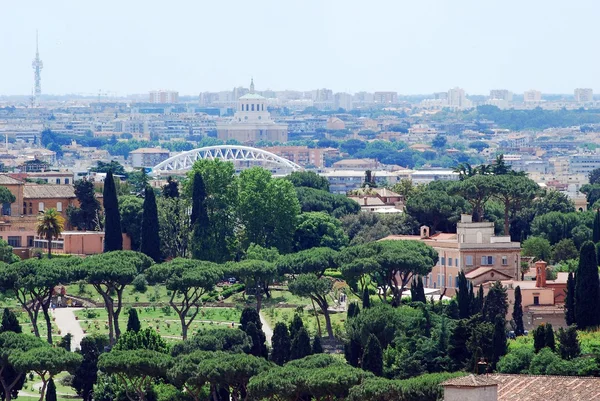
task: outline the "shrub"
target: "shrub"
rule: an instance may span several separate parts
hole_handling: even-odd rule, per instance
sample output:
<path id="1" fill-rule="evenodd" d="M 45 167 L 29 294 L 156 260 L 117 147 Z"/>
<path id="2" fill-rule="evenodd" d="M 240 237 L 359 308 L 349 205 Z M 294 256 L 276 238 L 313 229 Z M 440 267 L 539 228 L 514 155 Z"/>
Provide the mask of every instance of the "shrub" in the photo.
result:
<path id="1" fill-rule="evenodd" d="M 148 283 L 145 276 L 146 275 L 140 274 L 136 276 L 132 282 L 132 286 L 133 286 L 135 291 L 140 293 L 144 293 L 147 291 L 148 287 Z"/>

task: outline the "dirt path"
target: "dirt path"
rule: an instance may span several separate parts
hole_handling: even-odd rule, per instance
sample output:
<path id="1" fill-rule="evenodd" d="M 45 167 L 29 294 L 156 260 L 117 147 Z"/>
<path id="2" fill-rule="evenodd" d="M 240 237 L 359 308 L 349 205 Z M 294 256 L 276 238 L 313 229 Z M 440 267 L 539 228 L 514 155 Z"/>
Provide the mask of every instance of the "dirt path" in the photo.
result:
<path id="1" fill-rule="evenodd" d="M 52 313 L 55 318 L 55 322 L 58 327 L 61 331 L 61 336 L 63 336 L 70 332 L 73 337 L 71 343 L 71 352 L 80 347 L 81 341 L 85 335 L 80 325 L 78 320 L 75 319 L 74 311 L 80 310 L 82 308 L 58 308 Z"/>
<path id="2" fill-rule="evenodd" d="M 265 334 L 267 342 L 270 346 L 273 334 L 273 330 L 272 329 L 263 315 L 261 311 L 259 315 L 262 325 L 262 329 Z"/>

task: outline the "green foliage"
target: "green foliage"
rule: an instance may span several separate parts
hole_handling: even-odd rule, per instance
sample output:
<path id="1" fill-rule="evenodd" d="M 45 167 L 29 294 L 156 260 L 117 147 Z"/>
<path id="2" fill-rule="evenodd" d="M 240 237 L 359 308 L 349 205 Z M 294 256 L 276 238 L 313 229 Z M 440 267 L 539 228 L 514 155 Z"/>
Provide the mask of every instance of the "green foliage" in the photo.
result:
<path id="1" fill-rule="evenodd" d="M 558 352 L 562 359 L 569 360 L 576 358 L 580 356 L 581 352 L 579 341 L 577 335 L 576 326 L 573 325 L 568 327 L 567 329 L 559 328 L 558 335 L 558 339 L 559 343 L 558 348 Z"/>
<path id="2" fill-rule="evenodd" d="M 126 331 L 130 331 L 139 332 L 141 329 L 141 323 L 140 323 L 137 311 L 134 307 L 129 310 L 128 316 L 127 329 Z"/>
<path id="3" fill-rule="evenodd" d="M 123 250 L 121 224 L 119 208 L 113 174 L 110 170 L 106 176 L 104 183 L 104 189 L 103 196 L 105 220 L 105 229 L 104 252 Z"/>
<path id="4" fill-rule="evenodd" d="M 329 183 L 327 179 L 311 171 L 300 171 L 298 172 L 293 172 L 289 175 L 284 178 L 288 180 L 296 187 L 306 187 L 329 192 Z"/>
<path id="5" fill-rule="evenodd" d="M 529 237 L 522 243 L 521 252 L 523 256 L 529 256 L 534 257 L 535 260 L 543 260 L 547 261 L 551 259 L 552 248 L 550 243 L 547 239 L 540 237 Z"/>
<path id="6" fill-rule="evenodd" d="M 236 277 L 244 282 L 247 295 L 251 294 L 255 296 L 257 303 L 257 310 L 260 311 L 262 304 L 263 295 L 268 292 L 269 286 L 277 276 L 277 269 L 275 264 L 266 261 L 253 259 L 248 259 L 235 263 L 229 262 L 226 267 L 227 274 Z"/>
<path id="7" fill-rule="evenodd" d="M 360 205 L 356 202 L 348 198 L 344 195 L 328 193 L 329 192 L 312 188 L 302 187 L 295 188 L 302 212 L 325 212 L 336 218 L 340 218 L 345 215 L 358 213 L 360 210 Z"/>
<path id="8" fill-rule="evenodd" d="M 342 229 L 341 222 L 337 219 L 323 212 L 309 212 L 298 215 L 296 230 L 294 234 L 294 251 L 299 251 L 317 247 L 327 247 L 338 250 L 348 244 L 348 238 Z"/>
<path id="9" fill-rule="evenodd" d="M 576 284 L 575 277 L 571 271 L 568 276 L 565 300 L 565 321 L 568 326 L 576 324 L 575 305 Z"/>
<path id="10" fill-rule="evenodd" d="M 506 324 L 505 320 L 503 316 L 496 316 L 494 325 L 493 342 L 493 351 L 492 368 L 495 369 L 496 365 L 500 358 L 506 354 L 507 350 L 507 339 L 505 326 Z"/>
<path id="11" fill-rule="evenodd" d="M 185 340 L 174 345 L 171 350 L 171 354 L 175 357 L 185 354 L 189 354 L 198 351 L 219 351 L 235 353 L 249 353 L 252 342 L 251 338 L 242 330 L 226 330 L 215 328 L 213 329 L 203 329 L 198 332 L 192 337 Z"/>
<path id="12" fill-rule="evenodd" d="M 122 334 L 113 348 L 115 350 L 127 351 L 128 350 L 150 350 L 167 354 L 169 350 L 168 346 L 164 339 L 154 330 L 149 327 L 138 331 L 129 330 Z"/>
<path id="13" fill-rule="evenodd" d="M 133 286 L 135 291 L 140 293 L 144 293 L 147 291 L 148 283 L 146 278 L 144 274 L 138 274 L 132 282 L 132 286 Z"/>
<path id="14" fill-rule="evenodd" d="M 162 190 L 162 194 L 164 198 L 179 198 L 179 183 L 177 180 L 173 179 L 170 175 L 167 179 L 167 183 L 163 186 Z"/>
<path id="15" fill-rule="evenodd" d="M 0 186 L 0 204 L 10 204 L 15 202 L 16 201 L 16 197 L 12 194 L 8 188 L 4 186 Z"/>
<path id="16" fill-rule="evenodd" d="M 324 275 L 325 271 L 329 268 L 333 268 L 337 267 L 336 260 L 338 253 L 330 248 L 320 247 L 322 248 L 313 248 L 286 255 L 277 260 L 277 267 L 280 274 L 295 274 L 312 273 L 320 277 Z"/>
<path id="17" fill-rule="evenodd" d="M 363 309 L 367 309 L 371 307 L 370 294 L 368 288 L 365 286 L 362 293 L 362 305 Z"/>
<path id="18" fill-rule="evenodd" d="M 291 348 L 291 341 L 289 333 L 286 324 L 282 322 L 278 322 L 275 326 L 273 331 L 272 342 L 272 350 L 270 359 L 275 363 L 280 366 L 284 364 L 289 360 Z"/>
<path id="19" fill-rule="evenodd" d="M 250 349 L 250 354 L 255 356 L 264 358 L 268 360 L 268 350 L 266 344 L 266 337 L 264 333 L 261 328 L 257 327 L 254 322 L 249 322 L 246 326 L 245 331 L 252 341 L 252 345 Z"/>
<path id="20" fill-rule="evenodd" d="M 159 229 L 158 214 L 154 190 L 150 187 L 146 187 L 143 208 L 141 231 L 141 236 L 140 251 L 148 256 L 158 263 L 162 260 L 160 247 L 161 243 L 159 235 Z"/>
<path id="21" fill-rule="evenodd" d="M 113 160 L 109 162 L 98 161 L 96 166 L 89 169 L 91 172 L 106 173 L 110 172 L 115 175 L 127 177 L 127 173 L 125 171 L 123 166 L 116 160 Z"/>
<path id="22" fill-rule="evenodd" d="M 532 360 L 535 355 L 534 351 L 529 347 L 519 347 L 509 352 L 500 359 L 496 367 L 498 372 L 508 374 L 527 374 Z"/>
<path id="23" fill-rule="evenodd" d="M 321 343 L 321 339 L 319 336 L 315 336 L 313 340 L 312 347 L 312 354 L 322 354 L 324 351 Z"/>
<path id="24" fill-rule="evenodd" d="M 258 329 L 262 329 L 262 325 L 258 311 L 256 309 L 246 307 L 242 312 L 240 320 L 240 328 L 242 331 L 246 331 L 249 323 L 253 323 Z"/>
<path id="25" fill-rule="evenodd" d="M 302 319 L 299 314 L 296 313 L 290 323 L 289 331 L 290 333 L 290 338 L 293 339 L 301 328 L 304 328 L 304 325 Z"/>
<path id="26" fill-rule="evenodd" d="M 461 271 L 458 275 L 458 288 L 456 296 L 459 312 L 459 319 L 465 319 L 471 317 L 471 306 L 472 302 L 469 290 L 470 285 L 463 272 Z"/>
<path id="27" fill-rule="evenodd" d="M 553 351 L 556 351 L 556 346 L 554 332 L 552 325 L 548 323 L 544 325 L 545 327 L 545 336 L 544 343 L 545 341 L 545 346 L 549 348 Z"/>
<path id="28" fill-rule="evenodd" d="M 388 302 L 387 294 L 390 290 L 392 294 L 392 303 L 398 306 L 401 302 L 401 295 L 414 275 L 426 276 L 438 260 L 437 252 L 432 248 L 422 242 L 403 240 L 386 240 L 347 248 L 341 251 L 338 259 L 345 278 L 349 281 L 363 280 L 367 277 L 381 289 L 383 294 L 378 294 L 384 302 Z"/>
<path id="29" fill-rule="evenodd" d="M 100 204 L 95 195 L 94 182 L 84 179 L 74 182 L 74 191 L 79 203 L 79 207 L 71 207 L 67 209 L 67 214 L 70 225 L 79 230 L 97 230 L 100 222 L 99 223 Z"/>
<path id="30" fill-rule="evenodd" d="M 288 284 L 288 289 L 292 294 L 309 298 L 319 306 L 325 318 L 326 328 L 329 338 L 333 338 L 334 335 L 330 317 L 328 297 L 333 288 L 333 281 L 327 277 L 318 277 L 316 274 L 308 273 L 306 274 L 302 274 Z"/>
<path id="31" fill-rule="evenodd" d="M 546 331 L 544 325 L 542 324 L 534 329 L 533 331 L 534 345 L 534 350 L 536 354 L 540 352 L 546 345 Z"/>
<path id="32" fill-rule="evenodd" d="M 381 346 L 378 339 L 374 334 L 370 334 L 365 347 L 365 351 L 364 351 L 361 365 L 362 369 L 366 370 L 371 372 L 377 376 L 383 376 L 383 354 Z"/>
<path id="33" fill-rule="evenodd" d="M 523 312 L 522 307 L 522 298 L 520 286 L 516 286 L 514 293 L 514 303 L 512 315 L 512 320 L 514 324 L 514 331 L 516 336 L 520 336 L 524 334 Z"/>
<path id="34" fill-rule="evenodd" d="M 421 225 L 426 225 L 431 227 L 432 232 L 436 232 L 438 229 L 447 232 L 453 232 L 456 228 L 456 224 L 460 219 L 460 215 L 469 211 L 470 209 L 468 204 L 463 197 L 451 195 L 446 192 L 441 190 L 428 189 L 419 192 L 409 198 L 405 205 L 406 213 L 417 221 Z"/>
<path id="35" fill-rule="evenodd" d="M 71 347 L 72 339 L 73 337 L 71 333 L 67 333 L 66 335 L 61 338 L 58 344 L 58 347 L 61 347 L 68 351 L 71 351 Z"/>
<path id="36" fill-rule="evenodd" d="M 75 371 L 72 383 L 73 388 L 76 390 L 78 395 L 82 397 L 84 401 L 90 401 L 94 385 L 96 382 L 98 374 L 98 369 L 97 364 L 99 356 L 103 350 L 104 345 L 95 338 L 90 336 L 82 338 L 80 352 L 82 356 L 82 362 Z"/>
<path id="37" fill-rule="evenodd" d="M 397 213 L 389 215 L 381 215 L 377 213 L 360 213 L 347 215 L 341 218 L 342 226 L 350 241 L 350 245 L 358 245 L 379 240 L 390 235 L 405 235 L 416 234 L 418 231 L 418 222 L 406 213 Z"/>
<path id="38" fill-rule="evenodd" d="M 149 178 L 146 172 L 145 168 L 139 168 L 128 174 L 127 181 L 133 188 L 133 194 L 143 194 L 145 190 L 149 184 Z"/>
<path id="39" fill-rule="evenodd" d="M 553 211 L 545 214 L 536 216 L 531 224 L 531 231 L 533 235 L 542 237 L 548 240 L 551 244 L 555 244 L 564 238 L 570 238 L 572 235 L 572 231 L 579 226 L 582 222 L 583 215 L 578 213 L 563 213 Z"/>
<path id="40" fill-rule="evenodd" d="M 0 333 L 7 332 L 21 333 L 22 329 L 17 318 L 15 314 L 7 308 L 4 308 L 2 319 L 0 325 Z"/>
<path id="41" fill-rule="evenodd" d="M 356 316 L 360 313 L 360 309 L 358 303 L 356 302 L 351 302 L 348 306 L 347 314 L 347 318 L 350 319 Z"/>
<path id="42" fill-rule="evenodd" d="M 57 398 L 56 387 L 53 379 L 49 379 L 47 385 L 45 401 L 57 401 Z"/>
<path id="43" fill-rule="evenodd" d="M 496 281 L 490 288 L 485 298 L 485 301 L 483 307 L 483 316 L 489 323 L 495 323 L 498 316 L 504 320 L 508 310 L 508 303 L 506 290 L 499 281 Z"/>
<path id="44" fill-rule="evenodd" d="M 600 314 L 597 313 L 600 309 L 600 284 L 598 274 L 598 264 L 596 258 L 596 252 L 594 244 L 590 241 L 586 241 L 582 246 L 580 251 L 579 266 L 577 271 L 575 289 L 575 316 L 577 327 L 582 330 L 598 327 L 600 324 Z"/>
<path id="45" fill-rule="evenodd" d="M 554 263 L 557 263 L 573 259 L 575 259 L 580 255 L 572 239 L 563 239 L 552 247 L 552 259 Z"/>
<path id="46" fill-rule="evenodd" d="M 128 195 L 119 197 L 119 210 L 121 217 L 121 224 L 123 232 L 127 233 L 130 237 L 132 250 L 139 250 L 142 230 L 141 224 L 143 212 L 143 205 L 144 201 L 139 197 L 131 195 Z"/>
<path id="47" fill-rule="evenodd" d="M 312 351 L 310 340 L 308 333 L 304 327 L 301 327 L 296 333 L 292 340 L 290 356 L 290 360 L 295 360 L 303 358 L 309 355 L 311 355 Z"/>
<path id="48" fill-rule="evenodd" d="M 162 197 L 157 199 L 159 229 L 159 233 L 163 255 L 163 259 L 167 260 L 179 257 L 189 257 L 190 251 L 190 242 L 193 237 L 189 234 L 192 232 L 191 221 L 189 211 L 190 201 L 185 198 L 168 198 Z"/>

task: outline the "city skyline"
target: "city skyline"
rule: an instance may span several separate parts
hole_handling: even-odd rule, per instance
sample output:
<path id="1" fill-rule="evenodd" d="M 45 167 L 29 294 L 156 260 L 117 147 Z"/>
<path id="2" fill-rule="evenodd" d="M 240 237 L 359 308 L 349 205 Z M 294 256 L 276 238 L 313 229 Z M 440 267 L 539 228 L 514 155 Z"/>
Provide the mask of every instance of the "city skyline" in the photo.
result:
<path id="1" fill-rule="evenodd" d="M 244 86 L 253 75 L 262 89 L 307 91 L 317 88 L 331 88 L 334 92 L 393 91 L 406 95 L 434 93 L 458 86 L 470 94 L 488 94 L 491 89 L 507 88 L 517 94 L 532 89 L 551 94 L 572 94 L 575 87 L 598 89 L 600 81 L 594 69 L 596 54 L 587 50 L 585 38 L 593 36 L 593 19 L 600 7 L 593 1 L 579 1 L 564 8 L 558 1 L 521 3 L 511 1 L 496 5 L 464 0 L 450 4 L 434 0 L 417 4 L 382 1 L 366 9 L 358 2 L 331 1 L 324 4 L 313 0 L 299 4 L 282 4 L 272 1 L 201 4 L 180 1 L 168 9 L 158 9 L 155 2 L 128 2 L 124 4 L 109 0 L 102 7 L 86 4 L 74 6 L 65 0 L 50 5 L 40 1 L 25 5 L 19 3 L 5 4 L 6 22 L 1 28 L 0 53 L 5 61 L 0 66 L 0 95 L 27 95 L 34 89 L 31 70 L 36 28 L 40 33 L 40 53 L 45 63 L 42 78 L 43 94 L 96 94 L 100 91 L 125 96 L 162 88 L 177 90 L 183 96 Z"/>

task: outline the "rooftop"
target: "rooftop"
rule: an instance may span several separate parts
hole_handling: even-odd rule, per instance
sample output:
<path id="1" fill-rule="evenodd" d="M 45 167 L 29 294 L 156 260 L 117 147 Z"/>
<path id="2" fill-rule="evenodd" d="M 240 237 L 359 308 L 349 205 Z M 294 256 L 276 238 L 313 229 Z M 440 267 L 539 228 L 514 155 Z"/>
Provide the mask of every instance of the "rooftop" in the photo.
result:
<path id="1" fill-rule="evenodd" d="M 553 376 L 512 375 L 504 374 L 495 374 L 487 376 L 498 383 L 498 401 L 565 401 L 588 400 L 596 400 L 600 399 L 600 378 L 596 377 L 575 377 Z"/>
<path id="2" fill-rule="evenodd" d="M 9 176 L 5 174 L 0 174 L 0 185 L 17 185 L 22 183 L 22 182 Z"/>
<path id="3" fill-rule="evenodd" d="M 160 148 L 139 148 L 135 150 L 130 152 L 130 153 L 135 154 L 144 154 L 163 153 L 169 153 L 169 150 Z"/>
<path id="4" fill-rule="evenodd" d="M 26 199 L 59 198 L 75 198 L 74 188 L 70 185 L 34 184 L 24 184 L 23 197 Z"/>
<path id="5" fill-rule="evenodd" d="M 498 382 L 487 375 L 477 375 L 469 374 L 471 375 L 460 377 L 454 378 L 446 381 L 442 383 L 442 386 L 465 387 L 473 387 L 494 386 L 498 385 Z"/>
<path id="6" fill-rule="evenodd" d="M 263 100 L 266 99 L 262 96 L 258 94 L 254 93 L 249 93 L 245 95 L 244 95 L 239 98 L 239 100 Z"/>

